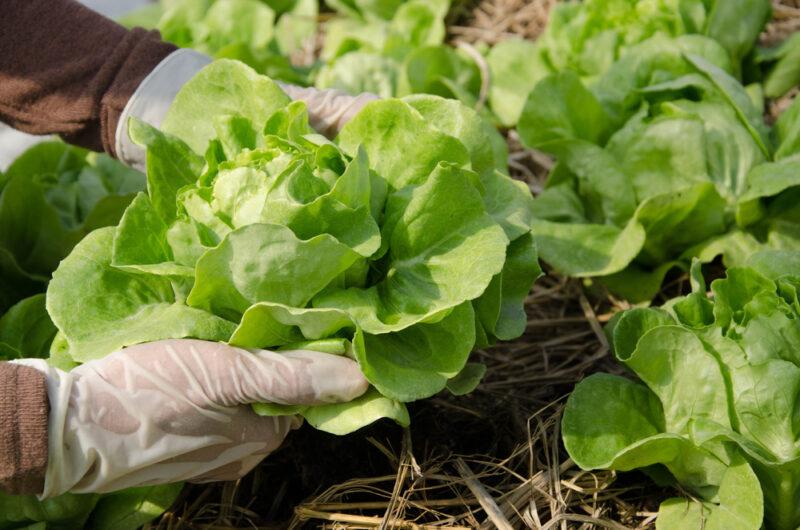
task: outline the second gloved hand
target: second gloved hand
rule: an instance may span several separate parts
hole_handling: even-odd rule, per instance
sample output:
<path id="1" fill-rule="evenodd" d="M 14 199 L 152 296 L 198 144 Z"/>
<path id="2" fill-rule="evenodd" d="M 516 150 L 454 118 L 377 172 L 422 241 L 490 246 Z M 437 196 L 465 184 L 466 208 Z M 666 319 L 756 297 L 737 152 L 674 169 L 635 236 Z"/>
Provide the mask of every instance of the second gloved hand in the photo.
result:
<path id="1" fill-rule="evenodd" d="M 356 363 L 347 358 L 309 351 L 272 352 L 263 350 L 249 351 L 214 342 L 187 339 L 162 341 L 133 346 L 81 366 L 68 373 L 50 367 L 42 360 L 17 361 L 45 372 L 51 409 L 49 419 L 49 457 L 43 497 L 51 497 L 66 492 L 108 492 L 130 487 L 185 481 L 229 480 L 241 477 L 281 444 L 291 428 L 301 424 L 296 417 L 258 417 L 248 405 L 259 402 L 308 405 L 348 401 L 363 394 L 368 386 Z"/>
<path id="2" fill-rule="evenodd" d="M 307 106 L 309 117 L 309 124 L 317 131 L 331 139 L 335 137 L 344 125 L 358 113 L 367 103 L 380 99 L 377 95 L 369 93 L 363 93 L 357 96 L 351 96 L 339 90 L 333 89 L 318 90 L 312 87 L 306 88 L 282 83 L 278 83 L 285 93 L 294 100 L 303 101 Z"/>
<path id="3" fill-rule="evenodd" d="M 165 58 L 139 86 L 127 103 L 120 117 L 116 131 L 115 151 L 119 160 L 131 167 L 145 171 L 145 150 L 136 144 L 128 137 L 127 129 L 129 118 L 135 117 L 159 129 L 171 105 L 181 87 L 213 60 L 209 57 L 196 51 L 188 49 L 180 49 Z M 310 124 L 315 130 L 332 139 L 345 124 L 350 119 L 366 104 L 380 98 L 373 94 L 363 94 L 356 96 L 351 96 L 339 90 L 307 88 L 281 83 L 277 83 L 291 99 L 302 101 L 307 105 Z"/>

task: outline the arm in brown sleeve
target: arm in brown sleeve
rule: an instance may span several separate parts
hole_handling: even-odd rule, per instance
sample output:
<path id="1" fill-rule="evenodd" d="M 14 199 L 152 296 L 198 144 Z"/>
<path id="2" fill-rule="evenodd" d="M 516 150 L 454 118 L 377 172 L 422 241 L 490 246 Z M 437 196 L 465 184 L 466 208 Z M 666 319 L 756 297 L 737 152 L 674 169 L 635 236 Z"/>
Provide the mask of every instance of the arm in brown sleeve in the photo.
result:
<path id="1" fill-rule="evenodd" d="M 115 131 L 119 117 L 128 100 L 142 81 L 176 47 L 162 41 L 157 32 L 149 32 L 139 28 L 130 31 L 73 0 L 3 0 L 0 18 L 0 119 L 15 128 L 33 134 L 58 134 L 71 143 L 114 155 Z"/>
<path id="2" fill-rule="evenodd" d="M 43 491 L 48 455 L 48 416 L 49 406 L 45 375 L 34 368 L 18 365 L 0 362 L 0 490 L 12 494 L 38 494 Z"/>

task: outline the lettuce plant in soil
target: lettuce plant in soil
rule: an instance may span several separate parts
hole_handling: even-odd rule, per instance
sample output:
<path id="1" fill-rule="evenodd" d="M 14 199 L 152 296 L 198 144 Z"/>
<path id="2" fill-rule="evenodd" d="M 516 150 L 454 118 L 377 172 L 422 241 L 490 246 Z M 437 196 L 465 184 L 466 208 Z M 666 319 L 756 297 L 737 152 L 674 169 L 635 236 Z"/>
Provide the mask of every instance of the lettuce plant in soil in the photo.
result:
<path id="1" fill-rule="evenodd" d="M 692 269 L 693 294 L 672 300 L 661 308 L 641 308 L 624 312 L 611 329 L 615 357 L 636 375 L 640 381 L 608 374 L 595 374 L 580 382 L 567 402 L 562 425 L 564 443 L 572 459 L 584 469 L 642 470 L 661 484 L 677 483 L 692 498 L 671 498 L 660 505 L 657 527 L 664 529 L 712 528 L 792 530 L 800 525 L 800 458 L 798 439 L 797 409 L 800 384 L 800 274 L 800 253 L 774 250 L 754 254 L 745 265 L 728 269 L 726 278 L 713 281 L 708 294 L 697 261 Z"/>
<path id="2" fill-rule="evenodd" d="M 296 67 L 290 60 L 290 55 L 301 50 L 312 41 L 317 31 L 318 0 L 160 0 L 122 18 L 120 22 L 129 27 L 140 26 L 159 30 L 164 39 L 180 47 L 192 48 L 216 58 L 228 58 L 242 61 L 259 71 L 274 78 L 300 85 L 309 85 L 312 74 L 312 67 Z"/>
<path id="3" fill-rule="evenodd" d="M 52 140 L 33 146 L 17 158 L 0 178 L 0 349 L 0 360 L 27 358 L 47 358 L 56 330 L 46 311 L 44 290 L 53 270 L 79 240 L 93 229 L 116 224 L 135 195 L 145 188 L 145 176 L 109 158 Z M 181 484 L 125 490 L 111 495 L 65 495 L 40 502 L 33 496 L 13 496 L 0 493 L 0 530 L 25 528 L 72 529 L 76 528 L 134 530 L 161 514 L 173 501 L 181 489 Z"/>
<path id="4" fill-rule="evenodd" d="M 35 145 L 19 156 L 0 177 L 0 315 L 24 297 L 43 291 L 51 273 L 77 242 L 94 228 L 116 224 L 135 194 L 145 188 L 144 176 L 140 172 L 128 169 L 105 155 L 100 155 L 59 142 L 52 141 Z"/>
<path id="5" fill-rule="evenodd" d="M 47 291 L 47 309 L 60 332 L 61 354 L 80 362 L 98 358 L 124 346 L 158 339 L 189 337 L 227 342 L 245 348 L 310 348 L 355 358 L 373 388 L 356 402 L 298 410 L 272 404 L 255 407 L 263 414 L 301 413 L 315 427 L 335 433 L 347 433 L 383 416 L 408 424 L 404 403 L 432 396 L 449 385 L 458 390 L 469 389 L 469 377 L 483 372 L 466 361 L 474 346 L 519 336 L 525 328 L 524 298 L 540 272 L 530 226 L 531 196 L 526 186 L 505 176 L 505 145 L 497 132 L 473 111 L 457 102 L 427 95 L 369 103 L 331 143 L 309 128 L 304 103 L 290 101 L 274 82 L 238 62 L 221 60 L 204 69 L 180 91 L 160 131 L 136 120 L 130 124 L 130 136 L 147 147 L 148 192 L 136 196 L 117 227 L 95 230 L 60 264 Z"/>
<path id="6" fill-rule="evenodd" d="M 731 64 L 724 49 L 717 42 L 694 34 L 672 39 L 657 36 L 632 48 L 589 90 L 574 73 L 567 72 L 544 78 L 530 94 L 518 129 L 525 144 L 552 153 L 558 159 L 543 192 L 534 202 L 534 231 L 542 259 L 569 276 L 598 277 L 612 291 L 633 301 L 648 300 L 656 293 L 668 269 L 686 266 L 693 256 L 708 262 L 721 254 L 728 266 L 740 263 L 759 248 L 798 248 L 800 231 L 796 206 L 800 173 L 798 153 L 800 130 L 800 102 L 785 111 L 771 131 L 763 121 L 759 95 L 743 87 L 731 74 Z"/>
<path id="7" fill-rule="evenodd" d="M 741 62 L 750 52 L 770 15 L 770 2 L 765 0 L 585 0 L 556 3 L 550 13 L 546 29 L 535 42 L 511 38 L 498 44 L 486 56 L 493 77 L 488 99 L 492 108 L 502 125 L 513 126 L 518 122 L 528 93 L 547 75 L 571 71 L 589 86 L 600 79 L 611 66 L 637 44 L 655 36 L 674 37 L 685 35 L 701 35 L 717 41 L 734 67 L 734 72 L 738 78 Z"/>

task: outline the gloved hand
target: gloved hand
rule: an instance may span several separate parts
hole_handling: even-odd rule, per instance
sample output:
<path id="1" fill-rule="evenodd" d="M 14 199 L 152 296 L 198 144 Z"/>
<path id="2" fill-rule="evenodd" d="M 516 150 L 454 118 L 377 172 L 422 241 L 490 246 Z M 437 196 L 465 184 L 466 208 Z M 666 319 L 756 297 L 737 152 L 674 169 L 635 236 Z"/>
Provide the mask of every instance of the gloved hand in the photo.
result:
<path id="1" fill-rule="evenodd" d="M 291 99 L 305 102 L 309 113 L 309 123 L 315 130 L 331 139 L 335 137 L 344 125 L 351 119 L 369 102 L 380 99 L 376 94 L 364 93 L 357 96 L 351 96 L 342 91 L 333 89 L 319 90 L 311 87 L 307 88 L 278 82 L 278 84 Z"/>
<path id="2" fill-rule="evenodd" d="M 348 358 L 308 351 L 273 352 L 262 350 L 249 351 L 214 342 L 186 339 L 160 341 L 130 347 L 65 372 L 51 367 L 41 360 L 14 361 L 45 372 L 51 409 L 49 417 L 49 457 L 42 499 L 68 492 L 109 492 L 129 487 L 186 481 L 198 482 L 235 479 L 245 474 L 282 443 L 289 431 L 302 423 L 295 417 L 260 417 L 247 404 L 258 402 L 311 405 L 352 400 L 365 392 L 368 386 L 356 363 Z"/>
<path id="3" fill-rule="evenodd" d="M 127 125 L 130 117 L 135 117 L 156 127 L 160 127 L 174 98 L 182 86 L 211 61 L 208 56 L 189 49 L 180 49 L 167 56 L 142 82 L 124 108 L 117 125 L 115 150 L 118 158 L 124 163 L 144 172 L 145 162 L 145 151 L 129 139 L 127 132 Z M 307 105 L 310 125 L 319 132 L 332 139 L 346 122 L 351 118 L 367 103 L 379 97 L 373 94 L 363 94 L 354 97 L 338 90 L 320 90 L 278 83 L 291 99 L 304 101 Z"/>

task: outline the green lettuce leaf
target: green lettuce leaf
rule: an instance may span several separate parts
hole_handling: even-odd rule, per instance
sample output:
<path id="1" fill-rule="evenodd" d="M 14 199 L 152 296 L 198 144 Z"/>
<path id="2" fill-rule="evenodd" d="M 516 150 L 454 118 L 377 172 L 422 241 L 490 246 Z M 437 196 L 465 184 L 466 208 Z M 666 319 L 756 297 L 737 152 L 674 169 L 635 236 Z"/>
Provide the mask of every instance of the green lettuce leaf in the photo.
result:
<path id="1" fill-rule="evenodd" d="M 445 35 L 444 19 L 450 6 L 450 0 L 412 0 L 405 2 L 350 2 L 339 0 L 332 5 L 339 13 L 325 24 L 325 37 L 321 54 L 324 62 L 316 75 L 314 84 L 318 88 L 336 88 L 354 95 L 364 92 L 369 92 L 385 98 L 424 93 L 456 99 L 471 106 L 476 105 L 484 82 L 474 58 L 459 50 L 443 44 Z"/>
<path id="2" fill-rule="evenodd" d="M 152 521 L 168 509 L 176 499 L 183 488 L 183 483 L 133 488 L 101 496 L 92 512 L 87 525 L 90 529 L 101 530 L 135 530 Z"/>
<path id="3" fill-rule="evenodd" d="M 386 271 L 383 280 L 367 288 L 353 288 L 324 293 L 314 299 L 314 307 L 341 308 L 349 312 L 364 330 L 371 333 L 385 333 L 399 330 L 430 318 L 465 301 L 477 298 L 503 266 L 508 242 L 502 229 L 483 208 L 483 203 L 479 193 L 462 170 L 452 165 L 441 163 L 430 175 L 425 183 L 403 189 L 390 196 L 385 211 L 384 237 L 389 249 L 382 262 Z M 451 219 L 447 225 L 436 222 L 437 217 Z M 469 258 L 480 252 L 481 260 L 475 263 Z M 470 282 L 464 282 L 465 276 L 471 278 Z"/>
<path id="4" fill-rule="evenodd" d="M 532 91 L 539 81 L 548 75 L 550 71 L 542 56 L 540 45 L 521 39 L 515 38 L 502 41 L 491 48 L 486 59 L 489 66 L 492 78 L 489 94 L 489 103 L 500 124 L 507 126 L 512 126 L 518 123 L 528 94 Z"/>
<path id="5" fill-rule="evenodd" d="M 792 104 L 779 117 L 775 125 L 774 134 L 776 138 L 777 148 L 774 159 L 779 160 L 800 153 L 800 99 L 795 99 Z"/>
<path id="6" fill-rule="evenodd" d="M 774 48 L 768 49 L 760 49 L 756 51 L 754 60 L 765 72 L 765 77 L 763 81 L 764 92 L 767 97 L 774 98 L 782 97 L 791 89 L 800 83 L 800 34 L 794 32 L 784 41 Z"/>
<path id="7" fill-rule="evenodd" d="M 466 364 L 462 370 L 454 377 L 447 381 L 447 388 L 452 394 L 457 396 L 469 394 L 477 388 L 481 381 L 487 370 L 486 364 L 471 362 Z"/>
<path id="8" fill-rule="evenodd" d="M 0 497 L 0 528 L 9 530 L 22 528 L 41 523 L 40 529 L 51 528 L 58 530 L 68 530 L 74 528 L 83 528 L 98 500 L 99 495 L 84 495 L 66 494 L 50 499 L 40 501 L 34 496 L 14 496 L 3 493 Z"/>
<path id="9" fill-rule="evenodd" d="M 6 360 L 26 358 L 46 358 L 49 351 L 57 330 L 50 319 L 45 307 L 45 294 L 37 294 L 19 302 L 9 309 L 0 319 L 0 359 Z"/>
<path id="10" fill-rule="evenodd" d="M 54 274 L 48 290 L 47 310 L 59 330 L 63 332 L 69 345 L 72 358 L 80 362 L 100 358 L 125 346 L 162 339 L 190 337 L 216 341 L 228 340 L 236 324 L 208 312 L 185 305 L 176 294 L 170 281 L 160 276 L 131 273 L 115 268 L 111 264 L 114 228 L 103 228 L 95 231 L 85 238 L 61 264 Z"/>

